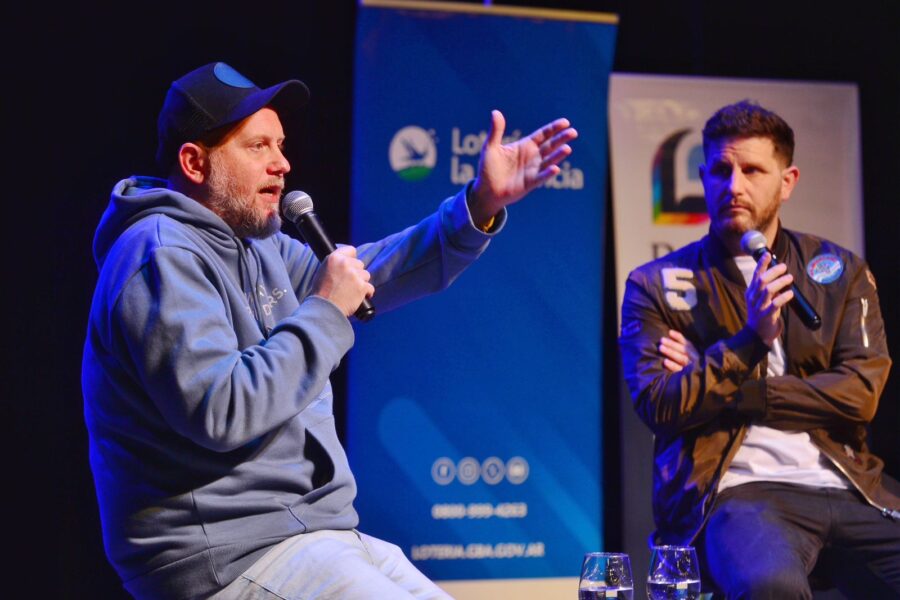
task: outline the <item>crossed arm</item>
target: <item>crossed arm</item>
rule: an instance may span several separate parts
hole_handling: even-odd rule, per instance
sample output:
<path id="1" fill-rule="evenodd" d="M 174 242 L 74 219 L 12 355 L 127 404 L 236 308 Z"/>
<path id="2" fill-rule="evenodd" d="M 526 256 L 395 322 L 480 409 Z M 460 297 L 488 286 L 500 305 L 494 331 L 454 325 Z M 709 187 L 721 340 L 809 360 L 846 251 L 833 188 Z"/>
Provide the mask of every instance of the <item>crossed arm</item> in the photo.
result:
<path id="1" fill-rule="evenodd" d="M 734 403 L 717 396 L 728 379 L 726 372 L 716 370 L 727 363 L 720 361 L 721 342 L 701 352 L 679 330 L 662 329 L 655 346 L 659 364 L 653 378 L 644 379 L 653 383 L 642 390 L 649 404 L 672 405 L 673 398 L 666 399 L 666 394 L 675 394 L 680 402 L 708 418 L 716 416 L 709 410 L 746 410 L 748 418 L 771 427 L 784 430 L 806 430 L 814 428 L 846 428 L 867 423 L 873 418 L 890 364 L 875 290 L 864 267 L 853 274 L 850 291 L 839 314 L 830 317 L 839 321 L 831 346 L 824 351 L 828 364 L 798 366 L 792 373 L 763 379 L 746 373 L 748 379 L 733 389 Z M 780 310 L 790 299 L 790 292 L 781 291 L 790 284 L 790 277 L 783 270 L 769 269 L 761 262 L 747 291 L 748 322 L 744 330 L 751 330 L 767 347 L 769 336 L 780 336 L 783 326 Z M 700 395 L 693 403 L 689 401 L 692 394 Z M 742 400 L 753 400 L 742 407 Z"/>

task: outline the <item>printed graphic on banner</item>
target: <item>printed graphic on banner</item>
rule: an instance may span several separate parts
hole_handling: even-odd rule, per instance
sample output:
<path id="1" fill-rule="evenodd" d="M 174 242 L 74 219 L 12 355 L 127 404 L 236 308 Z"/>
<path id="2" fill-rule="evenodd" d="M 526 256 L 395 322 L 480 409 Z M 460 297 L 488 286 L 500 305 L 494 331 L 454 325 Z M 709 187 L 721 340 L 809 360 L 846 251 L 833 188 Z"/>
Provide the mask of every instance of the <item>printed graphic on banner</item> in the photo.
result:
<path id="1" fill-rule="evenodd" d="M 400 178 L 407 181 L 418 181 L 430 175 L 437 161 L 437 134 L 433 128 L 426 129 L 416 125 L 402 127 L 394 136 L 389 147 L 389 160 L 391 167 Z M 450 149 L 451 153 L 449 177 L 450 182 L 457 185 L 464 185 L 475 177 L 478 158 L 487 135 L 487 131 L 463 133 L 459 127 L 453 127 L 450 133 L 451 140 Z M 569 161 L 563 161 L 560 165 L 560 173 L 544 182 L 545 187 L 555 189 L 583 189 L 585 184 L 585 175 L 582 169 L 576 167 Z M 503 143 L 511 143 L 520 139 L 523 134 L 517 129 L 502 136 Z"/>
<path id="2" fill-rule="evenodd" d="M 426 130 L 413 124 L 402 128 L 394 135 L 389 148 L 389 159 L 391 167 L 401 179 L 409 181 L 418 181 L 430 175 L 437 161 L 437 153 L 433 130 Z"/>
<path id="3" fill-rule="evenodd" d="M 615 31 L 614 22 L 562 20 L 559 15 L 537 19 L 507 16 L 482 6 L 470 14 L 402 11 L 363 5 L 359 11 L 355 91 L 351 244 L 377 239 L 424 218 L 474 178 L 494 108 L 506 116 L 505 143 L 514 142 L 555 117 L 567 117 L 580 133 L 558 175 L 509 209 L 507 222 L 480 259 L 447 290 L 393 311 L 379 311 L 377 319 L 355 328 L 357 336 L 349 367 L 348 455 L 358 482 L 361 530 L 398 544 L 427 576 L 441 581 L 531 578 L 577 578 L 583 552 L 603 549 L 600 392 L 603 243 L 607 157 L 606 102 Z"/>
<path id="4" fill-rule="evenodd" d="M 697 133 L 688 127 L 674 132 L 662 141 L 653 158 L 652 166 L 653 220 L 655 224 L 695 224 L 709 221 L 699 176 L 699 165 L 703 163 L 702 142 Z"/>

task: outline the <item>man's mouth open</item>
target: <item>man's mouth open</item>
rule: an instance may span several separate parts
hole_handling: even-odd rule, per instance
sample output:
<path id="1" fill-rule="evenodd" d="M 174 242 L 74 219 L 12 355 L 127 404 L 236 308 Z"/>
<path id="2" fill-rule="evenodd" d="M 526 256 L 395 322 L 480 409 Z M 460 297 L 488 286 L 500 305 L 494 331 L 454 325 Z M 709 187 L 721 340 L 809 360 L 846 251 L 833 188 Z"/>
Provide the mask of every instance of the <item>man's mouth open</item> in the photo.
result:
<path id="1" fill-rule="evenodd" d="M 270 202 L 277 203 L 279 202 L 283 188 L 278 185 L 272 185 L 268 186 L 265 186 L 259 189 L 259 194 L 267 198 Z"/>

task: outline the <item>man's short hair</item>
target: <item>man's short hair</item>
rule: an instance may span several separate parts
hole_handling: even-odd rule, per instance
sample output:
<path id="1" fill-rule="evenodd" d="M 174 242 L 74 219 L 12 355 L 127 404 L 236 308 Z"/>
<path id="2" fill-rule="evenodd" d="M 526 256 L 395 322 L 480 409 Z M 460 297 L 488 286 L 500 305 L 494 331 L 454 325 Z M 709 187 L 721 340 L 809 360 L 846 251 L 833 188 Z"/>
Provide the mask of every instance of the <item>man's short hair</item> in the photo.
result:
<path id="1" fill-rule="evenodd" d="M 794 141 L 794 133 L 790 126 L 777 114 L 762 107 L 756 102 L 749 100 L 742 101 L 722 107 L 707 121 L 703 130 L 703 146 L 705 156 L 710 143 L 735 138 L 761 137 L 770 139 L 773 143 L 776 156 L 782 158 L 789 167 L 793 163 Z"/>

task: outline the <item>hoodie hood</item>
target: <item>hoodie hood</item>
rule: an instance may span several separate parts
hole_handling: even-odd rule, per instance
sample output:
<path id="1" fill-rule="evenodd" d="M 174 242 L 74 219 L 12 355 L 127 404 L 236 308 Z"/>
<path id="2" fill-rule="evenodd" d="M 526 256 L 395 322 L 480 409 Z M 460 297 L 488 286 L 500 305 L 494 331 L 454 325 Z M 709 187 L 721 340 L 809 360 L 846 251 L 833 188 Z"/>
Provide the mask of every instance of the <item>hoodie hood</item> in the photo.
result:
<path id="1" fill-rule="evenodd" d="M 110 202 L 103 215 L 96 231 L 93 243 L 93 252 L 98 268 L 102 266 L 112 246 L 122 233 L 139 220 L 152 215 L 166 215 L 176 220 L 206 230 L 230 245 L 234 245 L 234 234 L 230 227 L 217 215 L 198 202 L 179 192 L 167 188 L 167 180 L 143 176 L 133 176 L 117 183 L 112 192 Z"/>

